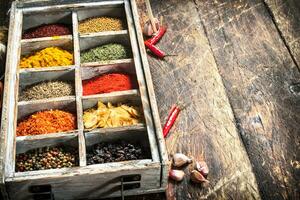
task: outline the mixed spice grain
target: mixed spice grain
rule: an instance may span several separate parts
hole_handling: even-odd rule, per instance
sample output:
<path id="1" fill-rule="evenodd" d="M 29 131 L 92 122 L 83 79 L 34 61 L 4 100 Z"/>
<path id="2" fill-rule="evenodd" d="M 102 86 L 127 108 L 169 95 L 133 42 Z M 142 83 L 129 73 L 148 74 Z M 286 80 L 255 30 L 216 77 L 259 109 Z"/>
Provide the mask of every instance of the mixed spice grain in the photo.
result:
<path id="1" fill-rule="evenodd" d="M 39 170 L 53 169 L 58 168 L 74 167 L 74 166 L 78 165 L 78 161 L 77 154 L 78 154 L 77 149 L 73 148 L 53 147 L 43 147 L 45 148 L 40 148 L 32 150 L 29 151 L 25 153 L 17 154 L 16 159 L 16 171 L 19 172 Z"/>
<path id="2" fill-rule="evenodd" d="M 39 68 L 48 67 L 61 66 L 65 66 L 72 65 L 73 63 L 73 54 L 68 51 L 63 49 L 59 47 L 49 47 L 38 51 L 30 55 L 22 57 L 22 58 L 19 65 L 20 68 Z"/>
<path id="3" fill-rule="evenodd" d="M 107 31 L 115 31 L 124 30 L 125 28 L 123 21 L 120 19 L 112 17 L 92 17 L 94 18 L 89 18 L 79 22 L 79 33 L 83 34 L 86 33 L 91 33 Z"/>
<path id="4" fill-rule="evenodd" d="M 27 101 L 52 98 L 75 95 L 74 94 L 74 88 L 71 83 L 62 81 L 49 81 L 45 82 L 42 82 L 28 87 L 22 91 L 21 92 L 19 99 L 19 101 Z"/>
<path id="5" fill-rule="evenodd" d="M 41 111 L 31 115 L 26 119 L 18 123 L 16 132 L 17 136 L 37 135 L 54 133 L 70 131 L 76 129 L 76 119 L 75 115 L 69 112 L 64 111 L 60 110 L 48 110 L 44 111 Z"/>

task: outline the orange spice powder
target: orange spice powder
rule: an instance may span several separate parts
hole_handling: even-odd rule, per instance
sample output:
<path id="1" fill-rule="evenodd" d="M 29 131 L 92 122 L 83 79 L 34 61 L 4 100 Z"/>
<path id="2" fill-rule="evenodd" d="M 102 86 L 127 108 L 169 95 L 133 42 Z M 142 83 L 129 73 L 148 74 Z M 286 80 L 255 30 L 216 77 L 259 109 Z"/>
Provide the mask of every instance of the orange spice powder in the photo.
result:
<path id="1" fill-rule="evenodd" d="M 68 131 L 76 129 L 76 117 L 71 113 L 65 111 L 57 110 L 49 110 L 45 111 L 41 111 L 34 114 L 30 116 L 22 122 L 18 123 L 17 130 L 17 136 L 36 135 L 45 134 Z"/>

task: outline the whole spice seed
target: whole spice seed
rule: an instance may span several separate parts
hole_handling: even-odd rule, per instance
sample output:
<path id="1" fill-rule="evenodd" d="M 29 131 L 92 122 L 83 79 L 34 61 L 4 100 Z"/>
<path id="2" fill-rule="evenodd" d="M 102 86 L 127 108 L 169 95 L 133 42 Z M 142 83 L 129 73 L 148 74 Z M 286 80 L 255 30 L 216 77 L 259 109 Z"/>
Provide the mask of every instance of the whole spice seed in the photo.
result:
<path id="1" fill-rule="evenodd" d="M 58 132 L 63 132 L 73 130 L 76 128 L 76 117 L 71 113 L 65 111 L 57 110 L 49 110 L 47 111 L 41 111 L 34 114 L 30 116 L 26 119 L 19 123 L 18 122 L 17 131 L 17 136 L 36 135 L 53 133 Z"/>
<path id="2" fill-rule="evenodd" d="M 62 24 L 49 24 L 47 25 L 40 25 L 42 26 L 32 28 L 24 32 L 24 33 L 22 38 L 25 39 L 37 38 L 44 37 L 49 37 L 67 35 L 72 34 L 69 28 L 66 25 Z"/>
<path id="3" fill-rule="evenodd" d="M 19 99 L 21 101 L 26 101 L 42 99 L 53 98 L 65 96 L 69 96 L 74 95 L 74 88 L 71 83 L 60 81 L 50 81 L 46 82 L 42 82 L 26 88 L 26 89 L 21 92 Z"/>
<path id="4" fill-rule="evenodd" d="M 69 52 L 58 47 L 48 47 L 32 54 L 33 55 L 26 56 L 21 59 L 20 64 L 19 63 L 20 68 L 35 68 L 48 67 L 61 66 L 65 66 L 72 65 L 73 63 L 73 57 L 72 53 Z"/>
<path id="5" fill-rule="evenodd" d="M 120 104 L 116 106 L 113 106 L 110 102 L 106 105 L 100 101 L 98 101 L 98 105 L 97 109 L 92 108 L 85 111 L 84 110 L 83 118 L 84 126 L 86 129 L 105 128 L 110 127 L 114 127 L 127 126 L 137 124 L 142 121 L 141 117 L 141 113 L 139 110 L 139 108 L 130 106 L 124 104 Z"/>
<path id="6" fill-rule="evenodd" d="M 81 63 L 93 62 L 110 60 L 125 59 L 130 57 L 131 55 L 130 49 L 120 44 L 115 43 L 111 43 L 109 44 L 103 45 L 86 51 L 81 54 Z"/>
<path id="7" fill-rule="evenodd" d="M 16 171 L 19 172 L 38 170 L 53 169 L 58 168 L 73 167 L 77 165 L 78 165 L 77 152 L 78 151 L 74 148 L 52 147 L 46 147 L 42 148 L 31 150 L 25 153 L 19 154 L 16 157 Z"/>
<path id="8" fill-rule="evenodd" d="M 95 144 L 90 151 L 87 152 L 87 164 L 89 165 L 103 163 L 114 162 L 118 162 L 122 161 L 131 160 L 143 159 L 143 155 L 142 149 L 140 145 L 123 142 L 118 142 L 110 144 L 108 143 L 103 143 Z"/>
<path id="9" fill-rule="evenodd" d="M 96 94 L 107 93 L 111 92 L 118 91 L 130 90 L 136 88 L 136 80 L 132 77 L 130 75 L 118 73 L 112 73 L 110 74 L 106 74 L 95 77 L 91 79 L 85 80 L 83 82 L 83 95 L 91 95 Z"/>
<path id="10" fill-rule="evenodd" d="M 90 18 L 79 22 L 79 33 L 83 34 L 84 33 L 89 33 L 107 31 L 116 31 L 125 29 L 125 27 L 121 19 L 110 17 L 93 17 L 95 18 Z"/>

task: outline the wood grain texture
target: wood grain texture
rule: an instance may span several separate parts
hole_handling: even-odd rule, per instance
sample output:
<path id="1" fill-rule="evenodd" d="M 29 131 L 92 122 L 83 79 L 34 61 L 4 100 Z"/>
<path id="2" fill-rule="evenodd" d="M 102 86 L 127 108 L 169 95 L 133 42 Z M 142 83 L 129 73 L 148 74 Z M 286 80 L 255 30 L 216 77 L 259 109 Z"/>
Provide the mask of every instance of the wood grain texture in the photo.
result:
<path id="1" fill-rule="evenodd" d="M 167 1 L 152 1 L 152 9 L 156 16 L 163 15 L 165 23 L 168 27 L 168 31 L 159 44 L 162 49 L 168 53 L 179 55 L 162 61 L 149 56 L 149 61 L 157 98 L 162 124 L 164 122 L 173 103 L 177 102 L 188 105 L 184 111 L 182 111 L 169 136 L 166 140 L 168 149 L 170 155 L 176 152 L 181 152 L 193 157 L 198 160 L 206 160 L 210 167 L 211 171 L 209 178 L 211 185 L 205 189 L 191 183 L 188 176 L 179 184 L 172 182 L 169 183 L 169 188 L 167 193 L 168 199 L 238 199 L 260 199 L 255 178 L 252 172 L 251 166 L 246 153 L 235 126 L 232 111 L 226 95 L 224 87 L 206 37 L 200 22 L 195 5 L 193 1 L 186 1 L 171 0 Z M 140 0 L 138 2 L 141 14 L 146 11 L 144 1 Z M 186 168 L 185 171 L 188 175 L 190 169 Z"/>
<path id="2" fill-rule="evenodd" d="M 227 1 L 223 0 L 209 1 L 203 1 L 197 0 L 198 12 L 202 20 L 227 91 L 244 143 L 253 166 L 263 199 L 299 199 L 299 174 L 299 164 L 300 156 L 299 152 L 300 134 L 299 130 L 300 114 L 300 96 L 289 91 L 290 85 L 300 80 L 300 74 L 281 38 L 264 3 L 258 0 L 239 0 Z"/>
<path id="3" fill-rule="evenodd" d="M 298 0 L 264 0 L 271 12 L 276 24 L 286 43 L 299 68 L 300 64 L 300 1 Z"/>

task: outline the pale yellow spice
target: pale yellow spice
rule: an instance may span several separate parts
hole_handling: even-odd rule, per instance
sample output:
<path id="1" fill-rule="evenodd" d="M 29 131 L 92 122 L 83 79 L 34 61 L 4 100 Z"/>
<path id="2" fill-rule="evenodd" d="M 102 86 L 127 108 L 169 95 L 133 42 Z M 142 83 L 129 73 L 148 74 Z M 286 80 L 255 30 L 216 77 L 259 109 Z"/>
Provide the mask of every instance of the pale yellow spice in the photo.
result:
<path id="1" fill-rule="evenodd" d="M 69 52 L 58 47 L 49 47 L 38 51 L 31 55 L 23 57 L 20 62 L 19 67 L 22 68 L 39 68 L 48 67 L 61 66 L 65 66 L 72 65 L 73 63 L 73 54 Z"/>
<path id="2" fill-rule="evenodd" d="M 95 18 L 91 18 L 81 21 L 79 24 L 79 32 L 82 33 L 90 33 L 106 31 L 115 31 L 122 30 L 124 29 L 122 20 L 118 19 L 119 18 L 105 17 L 93 17 Z"/>

